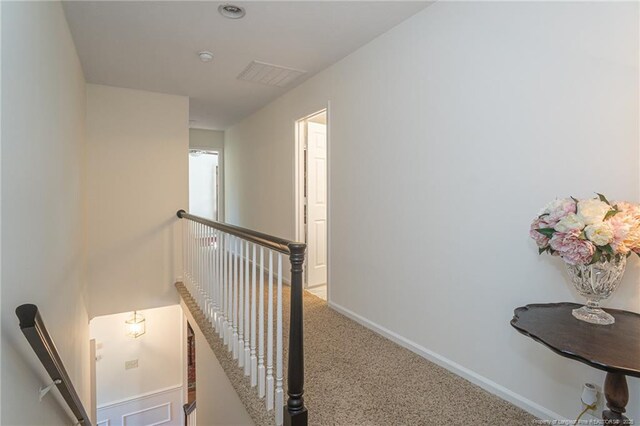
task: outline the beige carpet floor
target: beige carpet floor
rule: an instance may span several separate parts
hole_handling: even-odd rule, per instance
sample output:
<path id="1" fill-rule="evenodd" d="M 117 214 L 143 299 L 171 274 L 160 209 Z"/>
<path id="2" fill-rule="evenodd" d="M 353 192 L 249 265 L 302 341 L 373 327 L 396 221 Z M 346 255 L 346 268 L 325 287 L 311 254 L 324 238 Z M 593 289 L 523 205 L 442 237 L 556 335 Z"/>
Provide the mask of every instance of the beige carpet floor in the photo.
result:
<path id="1" fill-rule="evenodd" d="M 305 403 L 309 412 L 309 424 L 325 426 L 458 425 L 533 425 L 535 418 L 522 410 L 381 336 L 329 308 L 325 301 L 305 291 L 304 299 L 305 331 Z M 256 392 L 211 327 L 181 282 L 176 287 L 207 339 L 256 425 L 274 425 L 273 412 L 267 413 Z M 285 335 L 285 371 L 289 309 L 285 301 L 283 311 Z M 289 301 L 289 287 L 283 286 L 283 300 Z"/>

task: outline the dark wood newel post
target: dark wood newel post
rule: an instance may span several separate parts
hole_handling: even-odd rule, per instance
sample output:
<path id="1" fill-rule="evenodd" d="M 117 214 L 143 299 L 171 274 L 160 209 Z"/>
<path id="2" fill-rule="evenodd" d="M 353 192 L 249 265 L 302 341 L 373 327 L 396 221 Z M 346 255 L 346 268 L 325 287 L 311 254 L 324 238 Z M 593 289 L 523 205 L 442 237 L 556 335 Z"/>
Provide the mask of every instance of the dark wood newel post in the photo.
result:
<path id="1" fill-rule="evenodd" d="M 284 410 L 284 426 L 306 426 L 308 422 L 308 413 L 304 403 L 303 395 L 304 379 L 303 320 L 303 267 L 306 245 L 301 243 L 293 243 L 288 245 L 290 251 L 291 273 L 291 297 L 288 363 L 288 387 L 287 392 L 289 397 Z"/>

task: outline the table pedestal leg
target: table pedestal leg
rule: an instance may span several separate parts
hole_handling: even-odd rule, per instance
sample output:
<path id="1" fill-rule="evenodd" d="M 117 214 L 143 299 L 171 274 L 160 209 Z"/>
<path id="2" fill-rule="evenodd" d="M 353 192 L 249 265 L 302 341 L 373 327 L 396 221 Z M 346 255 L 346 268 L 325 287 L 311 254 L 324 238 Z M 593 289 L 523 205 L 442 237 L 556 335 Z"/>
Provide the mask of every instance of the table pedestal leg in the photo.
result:
<path id="1" fill-rule="evenodd" d="M 625 375 L 617 373 L 607 373 L 604 386 L 604 392 L 607 403 L 608 410 L 603 411 L 602 416 L 603 419 L 607 425 L 625 425 L 630 424 L 628 418 L 622 414 L 627 410 L 625 408 L 629 399 L 629 393 Z"/>

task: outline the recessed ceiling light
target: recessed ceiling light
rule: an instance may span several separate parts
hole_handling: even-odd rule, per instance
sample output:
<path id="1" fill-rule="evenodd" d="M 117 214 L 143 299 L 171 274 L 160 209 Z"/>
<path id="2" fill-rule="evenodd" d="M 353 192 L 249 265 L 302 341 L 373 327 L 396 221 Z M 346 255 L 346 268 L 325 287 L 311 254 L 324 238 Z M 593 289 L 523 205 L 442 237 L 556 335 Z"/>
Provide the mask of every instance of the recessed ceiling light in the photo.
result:
<path id="1" fill-rule="evenodd" d="M 207 51 L 202 51 L 197 54 L 202 62 L 208 62 L 212 60 L 213 59 L 213 55 L 211 52 Z"/>
<path id="2" fill-rule="evenodd" d="M 239 19 L 245 16 L 245 9 L 239 6 L 231 4 L 224 4 L 220 5 L 218 9 L 219 13 L 225 17 L 232 19 Z"/>

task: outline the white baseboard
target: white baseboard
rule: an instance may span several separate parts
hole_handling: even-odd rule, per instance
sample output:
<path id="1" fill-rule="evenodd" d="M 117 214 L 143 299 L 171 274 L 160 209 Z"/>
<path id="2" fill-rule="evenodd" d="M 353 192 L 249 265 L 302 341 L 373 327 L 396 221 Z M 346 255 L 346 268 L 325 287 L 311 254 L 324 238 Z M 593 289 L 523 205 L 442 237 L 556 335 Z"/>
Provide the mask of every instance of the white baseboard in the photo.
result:
<path id="1" fill-rule="evenodd" d="M 473 371 L 402 336 L 379 325 L 334 302 L 330 301 L 327 304 L 333 309 L 351 319 L 407 349 L 467 380 L 479 386 L 485 390 L 509 402 L 530 413 L 540 419 L 547 420 L 567 420 L 562 416 L 512 391 Z"/>

